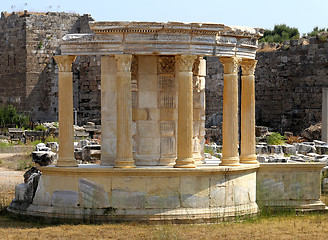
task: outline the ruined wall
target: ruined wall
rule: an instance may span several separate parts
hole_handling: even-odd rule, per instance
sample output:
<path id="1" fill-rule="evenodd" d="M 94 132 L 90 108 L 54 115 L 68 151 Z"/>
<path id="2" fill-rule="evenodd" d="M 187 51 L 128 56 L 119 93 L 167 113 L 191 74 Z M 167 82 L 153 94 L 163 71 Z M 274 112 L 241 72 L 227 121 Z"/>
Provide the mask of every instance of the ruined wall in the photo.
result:
<path id="1" fill-rule="evenodd" d="M 3 13 L 0 22 L 0 48 L 1 53 L 0 74 L 0 104 L 12 104 L 17 107 L 19 111 L 27 113 L 32 117 L 33 121 L 56 121 L 58 113 L 58 70 L 52 55 L 60 54 L 60 43 L 63 36 L 68 33 L 87 33 L 91 32 L 88 22 L 91 18 L 87 15 L 82 15 L 71 13 L 57 13 L 53 12 L 45 13 L 31 14 L 25 11 L 24 13 L 10 14 Z M 78 62 L 74 69 L 75 101 L 74 107 L 78 108 L 79 99 L 78 98 L 79 73 Z"/>
<path id="2" fill-rule="evenodd" d="M 308 45 L 300 41 L 294 40 L 277 50 L 269 52 L 258 52 L 257 56 L 258 62 L 255 74 L 256 78 L 255 89 L 256 87 L 256 124 L 271 127 L 273 131 L 278 131 L 282 133 L 285 131 L 291 131 L 296 134 L 300 134 L 301 131 L 311 125 L 321 121 L 322 87 L 328 87 L 328 43 L 323 43 L 317 42 L 312 39 Z M 207 127 L 219 124 L 219 129 L 222 118 L 223 75 L 222 66 L 217 58 L 209 57 L 207 61 L 206 94 L 206 107 Z"/>
<path id="3" fill-rule="evenodd" d="M 304 129 L 311 125 L 321 121 L 322 91 L 322 87 L 328 87 L 328 43 L 320 43 L 312 41 L 310 45 L 303 45 L 297 41 L 291 41 L 291 45 L 284 45 L 281 49 L 271 52 L 261 52 L 257 54 L 258 64 L 256 71 L 256 114 L 257 124 L 271 127 L 276 131 L 284 132 L 285 131 L 291 131 L 298 134 Z"/>
<path id="4" fill-rule="evenodd" d="M 21 111 L 25 109 L 25 92 L 26 84 L 25 80 L 26 74 L 26 54 L 25 45 L 26 39 L 25 24 L 25 19 L 16 14 L 9 16 L 2 14 L 0 20 L 0 104 L 11 104 Z"/>
<path id="5" fill-rule="evenodd" d="M 80 125 L 84 124 L 89 121 L 95 122 L 96 124 L 100 124 L 101 118 L 101 94 L 100 90 L 101 80 L 101 71 L 100 56 L 93 55 L 95 56 L 78 56 L 76 67 L 73 67 L 74 77 L 75 82 L 78 87 L 78 91 L 76 92 L 75 99 L 78 99 L 77 107 L 78 111 L 78 124 Z"/>

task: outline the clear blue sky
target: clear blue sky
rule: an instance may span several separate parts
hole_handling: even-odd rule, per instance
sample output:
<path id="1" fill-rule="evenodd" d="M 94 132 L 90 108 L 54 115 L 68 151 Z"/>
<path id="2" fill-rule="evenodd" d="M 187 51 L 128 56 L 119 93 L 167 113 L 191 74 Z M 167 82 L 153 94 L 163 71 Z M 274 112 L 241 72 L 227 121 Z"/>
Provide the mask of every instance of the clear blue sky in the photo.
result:
<path id="1" fill-rule="evenodd" d="M 89 13 L 97 21 L 103 20 L 112 21 L 164 21 L 201 22 L 222 23 L 226 25 L 237 25 L 273 29 L 274 25 L 284 23 L 292 27 L 297 27 L 301 33 L 309 32 L 316 26 L 328 28 L 327 13 L 328 5 L 328 1 L 324 0 L 312 0 L 308 1 L 300 0 L 275 0 L 271 1 L 257 0 L 188 0 L 114 0 L 52 0 L 1 0 L 1 11 L 11 12 L 24 10 L 41 12 L 54 11 L 74 12 L 81 14 Z"/>

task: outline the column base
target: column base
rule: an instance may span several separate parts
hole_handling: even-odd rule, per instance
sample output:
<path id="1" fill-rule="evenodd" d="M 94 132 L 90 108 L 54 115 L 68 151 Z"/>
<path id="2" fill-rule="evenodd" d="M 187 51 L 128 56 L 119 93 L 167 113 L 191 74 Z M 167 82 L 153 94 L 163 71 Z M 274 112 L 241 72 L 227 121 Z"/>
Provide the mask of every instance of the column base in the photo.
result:
<path id="1" fill-rule="evenodd" d="M 258 164 L 259 162 L 257 160 L 257 156 L 254 154 L 246 156 L 240 156 L 240 163 L 247 164 Z"/>
<path id="2" fill-rule="evenodd" d="M 159 160 L 159 164 L 157 165 L 162 166 L 173 166 L 175 164 L 176 158 L 171 158 L 167 157 L 169 158 L 160 158 Z"/>
<path id="3" fill-rule="evenodd" d="M 202 162 L 203 158 L 202 157 L 199 153 L 195 153 L 193 159 L 194 159 L 194 163 L 197 165 L 199 165 L 203 164 L 203 160 Z"/>
<path id="4" fill-rule="evenodd" d="M 76 158 L 65 158 L 59 157 L 55 166 L 58 167 L 78 167 L 78 165 L 75 159 Z"/>
<path id="5" fill-rule="evenodd" d="M 223 166 L 240 166 L 240 161 L 239 157 L 222 157 L 221 159 L 221 163 L 218 165 Z"/>
<path id="6" fill-rule="evenodd" d="M 118 159 L 115 161 L 115 165 L 114 168 L 136 168 L 135 163 L 134 165 L 134 160 L 132 159 Z"/>
<path id="7" fill-rule="evenodd" d="M 172 167 L 177 168 L 196 168 L 196 166 L 194 162 L 194 159 L 192 158 L 181 158 L 176 160 L 176 164 Z"/>

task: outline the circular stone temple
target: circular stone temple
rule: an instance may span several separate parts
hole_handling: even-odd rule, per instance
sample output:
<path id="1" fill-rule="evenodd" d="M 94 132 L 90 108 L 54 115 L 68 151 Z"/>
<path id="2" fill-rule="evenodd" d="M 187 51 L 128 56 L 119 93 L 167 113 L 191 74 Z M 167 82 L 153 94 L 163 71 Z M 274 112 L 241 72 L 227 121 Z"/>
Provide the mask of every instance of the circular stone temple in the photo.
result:
<path id="1" fill-rule="evenodd" d="M 55 56 L 59 72 L 59 156 L 56 166 L 40 167 L 42 174 L 32 200 L 28 203 L 24 197 L 25 186 L 19 184 L 16 188 L 16 197 L 7 209 L 14 213 L 51 218 L 80 219 L 91 218 L 95 220 L 178 221 L 186 222 L 195 221 L 210 222 L 226 217 L 257 213 L 256 194 L 256 172 L 259 166 L 255 155 L 255 116 L 254 71 L 256 64 L 255 56 L 257 47 L 257 39 L 262 35 L 262 30 L 248 27 L 231 27 L 220 24 L 170 22 L 166 23 L 146 22 L 90 22 L 93 34 L 67 34 L 63 39 L 61 47 L 61 55 Z M 78 164 L 74 158 L 72 63 L 78 55 L 101 55 L 101 164 Z M 206 56 L 218 56 L 224 67 L 223 131 L 223 147 L 221 164 L 210 164 L 204 159 L 205 127 L 205 94 Z M 239 157 L 238 92 L 238 77 L 240 66 L 242 73 L 240 152 Z"/>

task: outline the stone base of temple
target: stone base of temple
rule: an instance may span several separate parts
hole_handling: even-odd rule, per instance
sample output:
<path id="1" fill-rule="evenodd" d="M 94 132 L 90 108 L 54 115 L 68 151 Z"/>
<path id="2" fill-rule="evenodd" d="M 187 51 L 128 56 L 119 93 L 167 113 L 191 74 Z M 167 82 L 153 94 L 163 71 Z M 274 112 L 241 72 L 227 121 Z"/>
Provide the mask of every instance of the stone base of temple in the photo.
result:
<path id="1" fill-rule="evenodd" d="M 106 166 L 94 165 L 80 165 L 76 168 L 60 168 L 52 166 L 41 167 L 42 174 L 35 194 L 31 203 L 27 203 L 24 198 L 26 188 L 21 184 L 17 186 L 15 198 L 7 210 L 15 214 L 41 217 L 56 221 L 60 219 L 71 220 L 114 221 L 143 221 L 147 222 L 158 221 L 179 223 L 202 222 L 217 222 L 231 218 L 257 214 L 258 208 L 256 201 L 256 171 L 260 165 L 243 165 L 236 167 L 206 166 L 206 164 L 193 169 L 166 167 L 138 167 L 134 169 L 119 169 Z"/>

